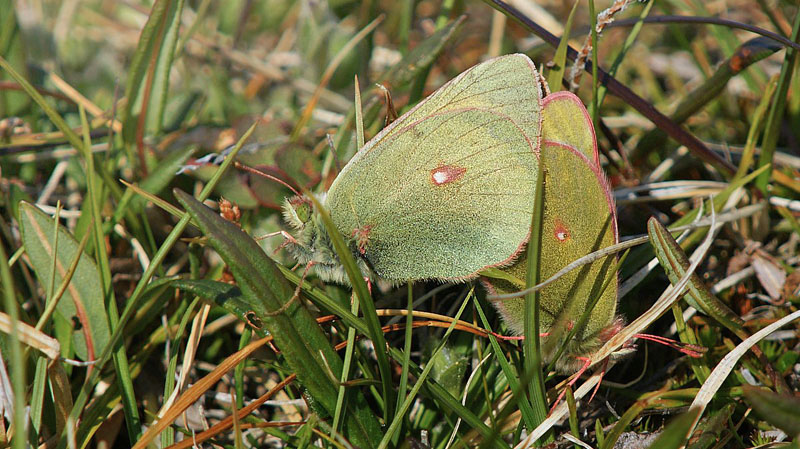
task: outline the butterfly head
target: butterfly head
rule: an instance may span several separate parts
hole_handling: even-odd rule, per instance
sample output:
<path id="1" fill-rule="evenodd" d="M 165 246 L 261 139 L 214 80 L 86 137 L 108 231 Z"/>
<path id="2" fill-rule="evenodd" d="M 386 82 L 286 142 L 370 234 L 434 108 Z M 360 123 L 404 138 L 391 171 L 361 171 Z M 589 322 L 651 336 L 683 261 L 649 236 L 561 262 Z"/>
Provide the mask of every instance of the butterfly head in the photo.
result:
<path id="1" fill-rule="evenodd" d="M 292 227 L 297 230 L 302 231 L 312 218 L 313 212 L 313 203 L 306 197 L 302 195 L 296 195 L 298 196 L 289 197 L 284 200 L 283 208 L 283 216 L 285 221 Z"/>
<path id="2" fill-rule="evenodd" d="M 314 209 L 312 201 L 304 196 L 294 196 L 285 200 L 283 207 L 284 220 L 295 230 L 293 238 L 287 239 L 284 246 L 291 256 L 299 263 L 303 265 L 311 265 L 318 277 L 324 281 L 350 285 L 349 279 L 336 251 L 330 236 L 320 216 Z M 358 267 L 365 278 L 372 279 L 376 276 L 363 256 L 363 235 L 342 236 L 348 244 Z M 324 204 L 325 195 L 318 197 L 320 203 Z"/>

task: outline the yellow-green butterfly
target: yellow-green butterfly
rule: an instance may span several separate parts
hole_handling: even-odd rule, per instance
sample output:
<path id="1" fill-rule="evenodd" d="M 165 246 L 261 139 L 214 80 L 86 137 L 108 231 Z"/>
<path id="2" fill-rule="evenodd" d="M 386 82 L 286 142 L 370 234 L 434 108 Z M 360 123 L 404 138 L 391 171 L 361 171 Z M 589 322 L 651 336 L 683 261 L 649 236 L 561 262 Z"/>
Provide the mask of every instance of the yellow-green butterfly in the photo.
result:
<path id="1" fill-rule="evenodd" d="M 496 58 L 474 66 L 446 84 L 383 130 L 358 151 L 336 178 L 323 200 L 337 229 L 346 239 L 364 276 L 371 279 L 378 277 L 391 281 L 423 280 L 462 281 L 476 278 L 483 269 L 509 265 L 518 257 L 528 239 L 537 169 L 541 129 L 541 81 L 534 65 L 526 55 L 516 54 Z M 296 197 L 287 202 L 284 212 L 287 221 L 299 231 L 295 240 L 287 244 L 288 251 L 302 264 L 311 264 L 319 277 L 327 281 L 346 282 L 346 276 L 323 225 L 309 207 L 308 200 Z"/>
<path id="2" fill-rule="evenodd" d="M 600 165 L 593 125 L 580 99 L 568 92 L 558 92 L 545 97 L 542 110 L 543 120 L 541 155 L 544 177 L 544 207 L 540 269 L 541 279 L 546 279 L 580 257 L 618 242 L 616 214 L 612 193 Z M 546 335 L 543 346 L 543 356 L 546 362 L 552 361 L 563 339 L 571 328 L 578 326 L 577 332 L 567 344 L 564 353 L 556 365 L 558 372 L 573 373 L 584 363 L 576 357 L 592 354 L 620 329 L 622 322 L 616 319 L 617 287 L 614 258 L 605 258 L 577 268 L 540 291 L 540 329 Z M 524 328 L 524 298 L 497 300 L 495 304 L 511 331 L 521 334 Z M 496 294 L 511 293 L 520 290 L 519 286 L 505 280 L 483 277 L 482 281 L 489 291 Z M 504 271 L 519 279 L 525 279 L 527 267 L 526 261 L 523 257 Z M 593 298 L 596 302 L 584 323 L 580 320 Z"/>
<path id="3" fill-rule="evenodd" d="M 544 161 L 545 193 L 542 276 L 548 277 L 575 259 L 617 242 L 616 215 L 610 191 L 600 166 L 592 124 L 581 101 L 570 93 L 557 93 L 542 99 L 542 80 L 528 57 L 517 54 L 492 59 L 465 71 L 379 133 L 349 161 L 322 200 L 339 232 L 345 237 L 365 278 L 379 277 L 394 282 L 429 279 L 463 282 L 477 277 L 488 268 L 501 268 L 514 277 L 525 279 L 524 247 L 528 241 L 539 157 Z M 567 347 L 568 356 L 591 353 L 617 328 L 615 318 L 617 287 L 612 258 L 578 269 L 542 291 L 542 331 L 553 332 L 556 323 L 583 327 Z M 285 245 L 300 264 L 310 264 L 323 281 L 348 282 L 326 230 L 307 199 L 298 196 L 287 201 L 283 211 L 288 222 L 298 231 L 296 238 Z M 510 330 L 522 334 L 525 300 L 514 299 L 495 303 Z M 504 280 L 482 277 L 490 292 L 502 293 L 518 291 L 520 287 Z M 587 324 L 576 322 L 590 298 L 599 298 Z M 558 370 L 569 372 L 576 364 L 574 358 L 565 357 Z M 555 355 L 555 345 L 545 345 L 547 362 Z"/>

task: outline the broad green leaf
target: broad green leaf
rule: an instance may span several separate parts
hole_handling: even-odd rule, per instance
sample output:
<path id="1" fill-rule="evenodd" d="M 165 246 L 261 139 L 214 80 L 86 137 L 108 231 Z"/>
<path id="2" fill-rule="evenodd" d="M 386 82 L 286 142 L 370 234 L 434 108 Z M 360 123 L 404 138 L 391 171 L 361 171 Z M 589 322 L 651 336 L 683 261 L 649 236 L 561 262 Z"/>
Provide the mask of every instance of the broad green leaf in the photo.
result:
<path id="1" fill-rule="evenodd" d="M 648 233 L 658 259 L 673 284 L 677 284 L 684 275 L 690 264 L 688 257 L 666 228 L 653 217 L 648 222 Z M 711 292 L 697 274 L 693 273 L 690 277 L 688 293 L 685 298 L 690 305 L 710 316 L 738 335 L 742 336 L 744 321 L 715 296 Z"/>
<path id="2" fill-rule="evenodd" d="M 249 304 L 249 297 L 243 294 L 238 287 L 222 282 L 204 279 L 200 280 L 184 279 L 174 281 L 173 285 L 182 290 L 189 292 L 213 303 L 223 308 L 230 313 L 236 316 L 246 324 L 250 326 L 259 337 L 264 337 L 268 335 L 261 322 L 253 311 L 259 306 L 254 304 Z"/>
<path id="3" fill-rule="evenodd" d="M 462 393 L 465 372 L 470 360 L 461 349 L 450 344 L 445 344 L 442 348 L 429 363 L 433 363 L 433 367 L 431 373 L 431 377 L 446 389 L 449 393 L 455 397 L 459 397 Z"/>
<path id="4" fill-rule="evenodd" d="M 758 415 L 768 422 L 784 431 L 791 437 L 796 438 L 800 437 L 800 398 L 790 396 L 780 395 L 764 389 L 748 385 L 743 385 L 744 396 L 747 401 L 755 410 Z"/>
<path id="5" fill-rule="evenodd" d="M 81 360 L 94 360 L 108 344 L 110 333 L 99 272 L 94 260 L 85 253 L 80 255 L 80 261 L 67 289 L 57 306 L 56 311 L 63 318 L 73 323 L 72 341 L 76 353 Z M 55 286 L 60 285 L 69 267 L 77 255 L 78 243 L 64 227 L 58 225 L 58 249 L 54 248 L 53 222 L 52 218 L 30 203 L 22 202 L 20 206 L 20 226 L 24 245 L 40 283 L 46 289 L 50 285 L 54 258 L 56 258 Z M 64 346 L 69 346 L 69 342 L 60 342 Z"/>
<path id="6" fill-rule="evenodd" d="M 142 32 L 128 72 L 129 76 L 125 91 L 127 102 L 123 115 L 123 138 L 129 144 L 134 141 L 139 115 L 143 113 L 148 114 L 144 123 L 146 130 L 156 132 L 161 130 L 168 89 L 169 74 L 173 60 L 184 0 L 157 0 L 154 4 Z"/>

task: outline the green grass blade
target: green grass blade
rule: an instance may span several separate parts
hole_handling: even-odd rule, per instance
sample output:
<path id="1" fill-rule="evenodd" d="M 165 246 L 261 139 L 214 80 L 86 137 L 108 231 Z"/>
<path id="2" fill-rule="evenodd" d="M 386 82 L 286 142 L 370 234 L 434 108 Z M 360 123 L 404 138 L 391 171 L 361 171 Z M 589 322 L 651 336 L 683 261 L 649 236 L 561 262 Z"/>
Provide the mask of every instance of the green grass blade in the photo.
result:
<path id="1" fill-rule="evenodd" d="M 331 380 L 329 374 L 339 377 L 342 371 L 342 361 L 329 342 L 327 337 L 306 308 L 301 305 L 290 284 L 260 247 L 236 225 L 220 217 L 218 213 L 210 209 L 184 192 L 175 191 L 176 197 L 193 216 L 212 245 L 231 269 L 243 294 L 242 298 L 272 336 L 289 366 L 297 375 L 299 381 L 318 405 L 333 416 L 336 407 L 337 387 Z M 350 413 L 345 425 L 345 435 L 356 444 L 363 447 L 374 447 L 374 439 L 381 434 L 377 421 L 361 395 L 351 390 Z"/>
<path id="2" fill-rule="evenodd" d="M 407 283 L 407 304 L 406 308 L 407 314 L 405 325 L 404 341 L 402 365 L 402 370 L 398 387 L 398 407 L 406 397 L 408 389 L 408 384 L 409 368 L 411 353 L 411 347 L 413 339 L 413 292 L 412 283 Z"/>
<path id="3" fill-rule="evenodd" d="M 770 110 L 765 127 L 765 132 L 761 147 L 761 154 L 758 163 L 758 168 L 768 165 L 772 165 L 774 155 L 779 135 L 791 81 L 794 74 L 798 52 L 792 48 L 787 48 L 785 57 L 779 77 L 777 91 L 774 102 Z M 761 190 L 764 195 L 769 195 L 767 188 L 771 175 L 771 169 L 760 175 L 754 184 Z M 791 37 L 794 42 L 800 43 L 800 13 L 796 13 Z"/>
<path id="4" fill-rule="evenodd" d="M 100 213 L 102 201 L 99 176 L 95 169 L 95 158 L 90 154 L 86 159 L 87 196 L 89 201 L 83 203 L 84 211 L 88 208 L 92 219 L 92 227 L 88 230 L 94 238 L 95 256 L 102 287 L 102 298 L 106 305 L 107 320 L 111 330 L 115 330 L 119 321 L 119 317 L 116 300 L 112 284 L 111 273 L 107 252 L 105 250 L 105 236 L 102 226 L 103 219 Z M 124 415 L 126 426 L 131 445 L 137 440 L 141 433 L 141 420 L 139 416 L 133 384 L 125 346 L 117 343 L 113 357 L 118 383 L 121 389 Z M 84 148 L 88 149 L 92 147 L 90 138 L 88 121 L 83 106 L 79 105 L 79 112 L 83 134 Z"/>
<path id="5" fill-rule="evenodd" d="M 168 91 L 167 87 L 177 40 L 177 36 L 184 0 L 157 0 L 153 5 L 146 24 L 142 30 L 128 73 L 128 80 L 125 90 L 126 106 L 122 113 L 123 133 L 123 141 L 129 146 L 134 143 L 135 139 L 142 136 L 145 130 L 160 131 L 163 120 L 163 113 Z M 129 157 L 133 156 L 132 152 L 128 152 Z"/>
<path id="6" fill-rule="evenodd" d="M 643 20 L 648 16 L 651 9 L 655 2 L 647 2 L 640 13 L 638 20 L 626 37 L 625 41 L 608 71 L 611 76 L 615 76 L 619 67 L 628 51 L 632 48 L 644 24 Z M 604 84 L 598 87 L 598 104 L 602 105 L 606 94 L 608 90 Z"/>
<path id="7" fill-rule="evenodd" d="M 379 372 L 381 376 L 382 396 L 384 407 L 384 422 L 391 422 L 395 412 L 395 400 L 396 394 L 393 390 L 391 370 L 385 349 L 387 346 L 376 311 L 375 306 L 364 279 L 353 258 L 351 251 L 331 219 L 329 214 L 313 195 L 307 195 L 313 202 L 314 210 L 318 212 L 339 258 L 346 271 L 351 284 L 362 308 L 369 331 L 367 335 L 372 339 L 375 349 Z"/>
<path id="8" fill-rule="evenodd" d="M 545 420 L 547 413 L 547 401 L 544 384 L 544 378 L 540 336 L 540 292 L 536 291 L 525 296 L 525 311 L 524 322 L 525 338 L 523 342 L 523 351 L 525 359 L 523 378 L 531 380 L 526 384 L 529 397 L 520 397 L 519 400 L 529 400 L 534 415 L 535 427 Z M 537 285 L 540 281 L 540 265 L 542 246 L 542 236 L 541 232 L 544 214 L 544 172 L 543 161 L 540 157 L 537 167 L 534 207 L 531 219 L 531 230 L 527 248 L 527 260 L 526 287 Z"/>
<path id="9" fill-rule="evenodd" d="M 599 115 L 598 92 L 599 83 L 598 76 L 598 65 L 599 67 L 598 50 L 597 17 L 594 0 L 588 0 L 589 7 L 590 25 L 591 54 L 592 86 L 592 100 L 589 109 L 593 124 L 595 129 L 599 129 L 598 124 Z"/>
<path id="10" fill-rule="evenodd" d="M 764 127 L 764 120 L 772 98 L 777 87 L 777 76 L 774 76 L 767 84 L 763 92 L 763 96 L 753 114 L 745 145 L 737 171 L 733 179 L 738 179 L 746 175 L 755 159 L 755 151 L 758 138 Z"/>
<path id="11" fill-rule="evenodd" d="M 554 66 L 548 70 L 547 81 L 550 87 L 553 92 L 562 90 L 562 82 L 566 66 L 567 54 L 567 49 L 569 46 L 569 40 L 573 22 L 577 8 L 580 2 L 576 0 L 573 5 L 564 28 L 563 34 L 552 61 Z"/>
<path id="12" fill-rule="evenodd" d="M 30 417 L 32 429 L 32 433 L 38 437 L 43 433 L 41 428 L 43 408 L 44 407 L 47 377 L 47 365 L 51 362 L 45 357 L 39 356 L 36 360 L 36 364 L 34 378 L 32 384 L 30 399 Z"/>
<path id="13" fill-rule="evenodd" d="M 10 441 L 12 449 L 23 449 L 30 446 L 24 437 L 28 434 L 22 429 L 25 429 L 26 415 L 25 409 L 26 401 L 26 378 L 22 347 L 17 326 L 13 326 L 10 333 L 8 361 L 10 368 L 11 385 L 14 393 L 13 406 L 13 416 L 11 422 L 15 430 L 15 437 Z M 3 292 L 4 308 L 12 323 L 20 322 L 19 306 L 15 297 L 15 284 L 12 278 L 4 245 L 0 244 L 0 278 Z M 35 443 L 30 441 L 30 445 Z"/>

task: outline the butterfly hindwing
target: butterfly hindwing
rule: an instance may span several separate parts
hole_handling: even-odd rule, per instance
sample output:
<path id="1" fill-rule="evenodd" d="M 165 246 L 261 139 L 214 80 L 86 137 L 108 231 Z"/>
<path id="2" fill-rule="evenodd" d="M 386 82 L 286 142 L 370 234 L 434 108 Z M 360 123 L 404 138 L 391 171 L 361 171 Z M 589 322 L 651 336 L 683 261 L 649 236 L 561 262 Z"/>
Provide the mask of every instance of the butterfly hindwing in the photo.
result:
<path id="1" fill-rule="evenodd" d="M 541 279 L 545 280 L 575 260 L 590 253 L 617 243 L 618 237 L 615 207 L 608 182 L 600 166 L 593 127 L 585 108 L 577 97 L 567 92 L 559 92 L 545 98 L 542 112 L 543 120 L 541 159 L 544 176 L 544 202 L 540 268 Z M 543 353 L 548 362 L 554 356 L 562 337 L 579 321 L 592 300 L 596 300 L 587 321 L 567 345 L 567 354 L 561 358 L 566 362 L 559 365 L 564 372 L 575 362 L 574 355 L 582 355 L 597 349 L 602 342 L 600 336 L 614 321 L 617 302 L 617 286 L 614 257 L 606 257 L 572 271 L 540 290 L 540 330 L 550 335 L 544 340 Z M 524 332 L 525 301 L 522 297 L 495 302 L 509 328 L 518 333 Z M 511 293 L 520 289 L 508 281 L 484 278 L 484 283 L 492 293 Z M 525 280 L 528 262 L 524 257 L 503 270 L 515 278 Z"/>
<path id="2" fill-rule="evenodd" d="M 592 122 L 583 104 L 579 98 L 570 92 L 566 91 L 559 91 L 549 95 L 543 100 L 543 113 L 542 134 L 547 141 L 567 145 L 580 152 L 587 158 L 592 165 L 599 168 L 600 164 L 595 134 Z"/>

